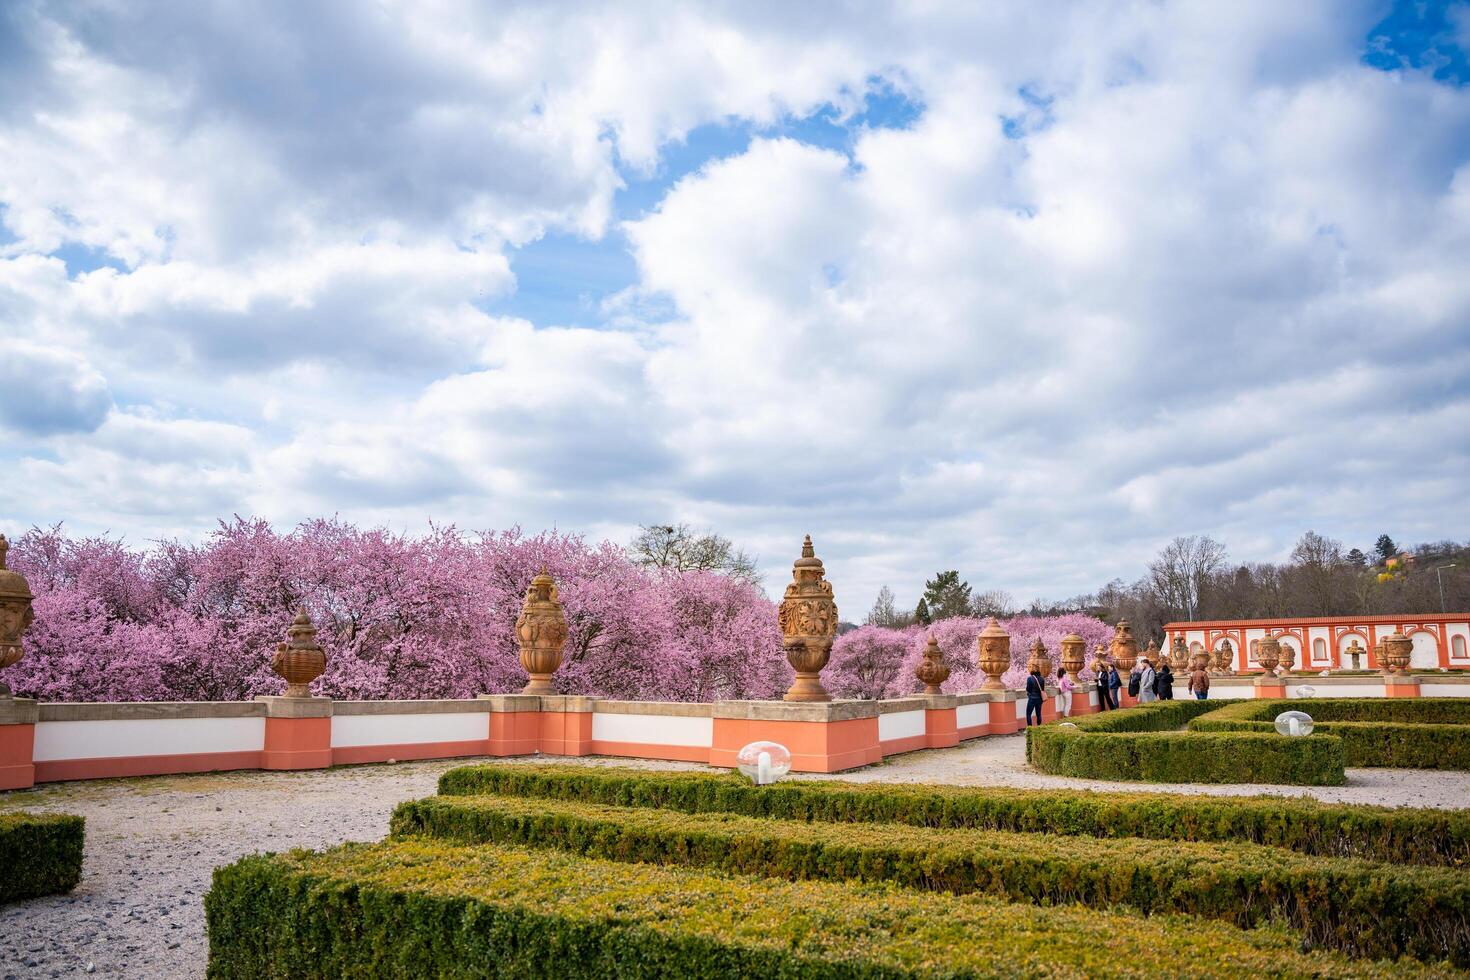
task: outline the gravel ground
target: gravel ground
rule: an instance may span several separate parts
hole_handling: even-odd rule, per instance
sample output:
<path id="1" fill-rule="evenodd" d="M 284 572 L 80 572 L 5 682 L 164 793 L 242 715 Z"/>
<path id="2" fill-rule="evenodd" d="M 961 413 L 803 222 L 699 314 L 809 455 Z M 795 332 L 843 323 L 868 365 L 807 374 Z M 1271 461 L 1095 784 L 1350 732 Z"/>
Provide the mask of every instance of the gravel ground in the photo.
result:
<path id="1" fill-rule="evenodd" d="M 80 813 L 88 820 L 83 882 L 71 894 L 0 906 L 0 978 L 65 977 L 88 974 L 154 978 L 203 976 L 206 955 L 202 901 L 213 868 L 250 852 L 305 847 L 318 848 L 349 840 L 378 840 L 386 833 L 389 813 L 400 800 L 432 794 L 439 773 L 469 759 L 350 767 L 310 773 L 247 772 L 54 784 L 26 792 L 0 793 L 0 810 L 27 809 Z M 1157 790 L 1234 795 L 1268 792 L 1346 802 L 1448 807 L 1470 806 L 1470 773 L 1387 770 L 1349 770 L 1350 786 L 1319 789 L 1249 786 L 1144 786 L 1042 776 L 1024 768 L 1022 736 L 981 739 L 955 749 L 911 754 L 839 778 L 856 781 L 937 782 L 950 784 Z M 703 769 L 698 765 L 588 758 L 588 765 L 636 765 L 652 768 Z"/>

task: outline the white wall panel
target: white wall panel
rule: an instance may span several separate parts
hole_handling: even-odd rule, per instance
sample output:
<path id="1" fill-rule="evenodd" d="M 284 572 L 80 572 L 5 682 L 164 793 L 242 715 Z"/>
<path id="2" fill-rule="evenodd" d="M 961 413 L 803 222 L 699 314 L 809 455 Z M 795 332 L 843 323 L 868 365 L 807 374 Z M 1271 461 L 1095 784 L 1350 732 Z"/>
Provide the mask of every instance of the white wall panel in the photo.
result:
<path id="1" fill-rule="evenodd" d="M 879 742 L 926 735 L 925 713 L 923 710 L 884 713 L 878 716 Z"/>
<path id="2" fill-rule="evenodd" d="M 472 713 L 334 716 L 331 720 L 331 747 L 336 748 L 381 745 L 413 744 L 483 740 L 488 738 L 489 728 L 488 714 L 482 712 Z"/>
<path id="3" fill-rule="evenodd" d="M 956 714 L 957 727 L 962 729 L 988 725 L 989 721 L 989 704 L 984 702 L 956 706 Z"/>
<path id="4" fill-rule="evenodd" d="M 713 739 L 713 717 L 702 717 L 600 713 L 594 712 L 592 720 L 592 739 L 596 741 L 619 742 L 636 744 L 711 747 Z"/>
<path id="5" fill-rule="evenodd" d="M 34 761 L 42 761 L 254 751 L 264 748 L 265 719 L 261 717 L 213 718 L 104 720 L 38 722 L 35 731 Z"/>

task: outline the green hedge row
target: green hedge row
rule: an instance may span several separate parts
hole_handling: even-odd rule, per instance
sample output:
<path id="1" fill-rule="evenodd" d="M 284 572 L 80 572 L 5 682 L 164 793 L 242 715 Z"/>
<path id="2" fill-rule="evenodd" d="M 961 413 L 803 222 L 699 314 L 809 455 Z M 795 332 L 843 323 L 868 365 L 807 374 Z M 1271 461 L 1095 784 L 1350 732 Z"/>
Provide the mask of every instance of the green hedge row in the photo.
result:
<path id="1" fill-rule="evenodd" d="M 84 839 L 84 818 L 74 815 L 14 812 L 0 814 L 0 903 L 70 891 L 80 881 Z"/>
<path id="2" fill-rule="evenodd" d="M 1470 862 L 1470 810 L 1391 808 L 1324 803 L 1304 798 L 1256 797 L 1196 797 L 1156 793 L 1098 793 L 1070 790 L 1034 790 L 795 779 L 759 788 L 741 776 L 566 765 L 484 764 L 451 769 L 440 777 L 438 788 L 441 795 L 493 794 L 668 809 L 689 813 L 726 813 L 820 822 L 883 822 L 942 828 L 974 828 L 1113 838 L 1135 837 L 1162 840 L 1253 842 L 1315 855 L 1375 858 L 1386 854 L 1403 863 L 1464 865 Z"/>
<path id="3" fill-rule="evenodd" d="M 880 885 L 799 882 L 595 860 L 556 852 L 493 846 L 457 847 L 426 839 L 373 845 L 347 845 L 324 853 L 253 856 L 217 870 L 205 902 L 210 978 L 311 977 L 719 977 L 854 978 L 1050 976 L 1354 977 L 1449 976 L 1452 969 L 1403 960 L 1393 964 L 1351 960 L 1334 951 L 1300 952 L 1300 938 L 1278 926 L 1249 931 L 1193 918 L 1103 915 L 1091 910 L 1002 903 L 988 897 L 939 895 Z"/>
<path id="4" fill-rule="evenodd" d="M 1470 725 L 1470 698 L 1421 697 L 1417 698 L 1329 698 L 1286 701 L 1247 700 L 1238 703 L 1255 707 L 1254 720 L 1272 720 L 1280 711 L 1292 709 L 1303 710 L 1319 721 L 1391 722 L 1405 723 Z"/>
<path id="5" fill-rule="evenodd" d="M 1314 701 L 1309 704 L 1293 704 L 1290 709 L 1307 711 L 1314 719 L 1316 733 L 1331 735 L 1342 740 L 1346 765 L 1361 767 L 1397 767 L 1465 770 L 1470 769 L 1470 724 L 1440 723 L 1415 723 L 1396 721 L 1318 720 L 1319 716 L 1333 717 L 1353 714 L 1345 706 L 1361 703 L 1341 701 Z M 1248 701 L 1229 705 L 1192 720 L 1189 724 L 1191 731 L 1212 733 L 1227 732 L 1274 733 L 1274 717 L 1286 708 L 1279 702 L 1269 705 Z M 1450 714 L 1443 712 L 1425 712 L 1430 716 Z M 1329 710 L 1319 710 L 1329 704 Z"/>
<path id="6" fill-rule="evenodd" d="M 1446 868 L 1402 867 L 1348 859 L 1306 857 L 1259 845 L 1112 840 L 989 831 L 918 828 L 890 824 L 836 825 L 715 814 L 695 815 L 649 809 L 487 796 L 459 796 L 407 802 L 397 808 L 390 823 L 394 837 L 425 835 L 464 844 L 494 843 L 550 847 L 596 858 L 693 866 L 795 879 L 889 881 L 908 887 L 964 894 L 978 892 L 1042 904 L 1077 903 L 1105 910 L 1121 903 L 1148 914 L 1173 913 L 1199 915 L 1250 928 L 1275 919 L 1301 930 L 1309 943 L 1371 958 L 1406 955 L 1470 966 L 1470 875 Z"/>
<path id="7" fill-rule="evenodd" d="M 1219 702 L 1201 701 L 1192 698 L 1183 700 L 1159 701 L 1137 706 L 1123 711 L 1109 711 L 1068 719 L 1076 728 L 1091 732 L 1128 733 L 1135 732 L 1171 732 L 1183 728 L 1191 719 L 1219 708 Z"/>
<path id="8" fill-rule="evenodd" d="M 1027 729 L 1027 758 L 1032 767 L 1043 773 L 1081 778 L 1166 783 L 1246 783 L 1326 786 L 1345 785 L 1346 756 L 1340 739 L 1328 734 L 1293 739 L 1274 733 L 1228 732 L 1095 732 L 1057 727 Z"/>

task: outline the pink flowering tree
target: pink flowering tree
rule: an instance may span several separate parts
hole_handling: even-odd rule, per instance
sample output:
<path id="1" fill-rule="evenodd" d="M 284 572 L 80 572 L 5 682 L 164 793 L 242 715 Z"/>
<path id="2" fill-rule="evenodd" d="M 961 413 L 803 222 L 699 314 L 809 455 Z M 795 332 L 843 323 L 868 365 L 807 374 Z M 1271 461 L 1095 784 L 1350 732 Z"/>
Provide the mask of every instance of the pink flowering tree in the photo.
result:
<path id="1" fill-rule="evenodd" d="M 912 689 L 912 667 L 905 659 L 906 652 L 914 643 L 914 637 L 923 635 L 917 626 L 895 629 L 869 625 L 863 626 L 839 636 L 833 646 L 830 661 L 822 676 L 824 685 L 832 696 L 838 698 L 877 699 L 896 696 Z M 907 680 L 901 675 L 907 666 L 910 676 Z"/>

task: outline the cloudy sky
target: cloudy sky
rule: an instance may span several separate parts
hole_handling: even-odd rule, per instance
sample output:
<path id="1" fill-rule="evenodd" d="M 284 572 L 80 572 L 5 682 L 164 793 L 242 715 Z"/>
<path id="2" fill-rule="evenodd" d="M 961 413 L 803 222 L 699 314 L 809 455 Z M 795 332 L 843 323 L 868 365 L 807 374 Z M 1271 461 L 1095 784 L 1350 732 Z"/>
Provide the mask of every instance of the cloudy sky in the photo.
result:
<path id="1" fill-rule="evenodd" d="M 1403 542 L 1470 535 L 1470 9 L 1435 3 L 1152 3 L 658 4 L 46 3 L 18 0 L 0 15 L 0 529 L 54 524 L 148 540 L 201 535 L 234 512 L 287 524 L 323 513 L 396 528 L 550 526 L 625 541 L 639 523 L 684 521 L 721 530 L 758 556 L 777 590 L 805 532 L 814 534 L 847 615 L 858 617 L 885 582 L 908 604 L 935 568 L 959 568 L 976 586 L 1058 598 L 1131 576 L 1174 534 L 1212 533 L 1240 560 L 1281 558 L 1307 527 L 1366 547 L 1384 530 Z"/>

